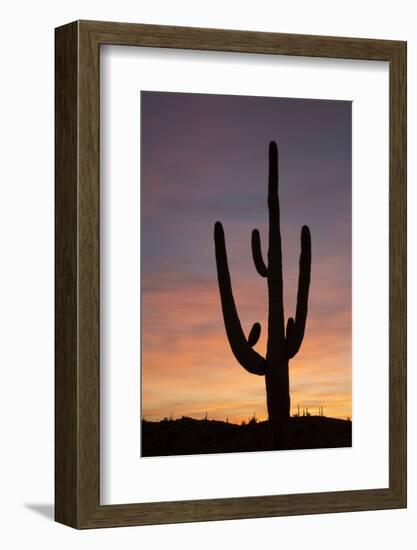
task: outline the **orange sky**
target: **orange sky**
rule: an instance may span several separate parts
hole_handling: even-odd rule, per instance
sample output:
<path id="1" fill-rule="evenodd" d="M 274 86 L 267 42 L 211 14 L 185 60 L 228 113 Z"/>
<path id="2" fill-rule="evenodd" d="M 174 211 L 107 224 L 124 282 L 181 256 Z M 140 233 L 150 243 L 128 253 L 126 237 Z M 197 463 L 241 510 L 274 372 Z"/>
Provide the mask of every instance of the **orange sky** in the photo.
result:
<path id="1" fill-rule="evenodd" d="M 255 414 L 258 419 L 266 419 L 265 378 L 250 374 L 237 363 L 229 347 L 222 320 L 214 257 L 213 224 L 219 218 L 224 224 L 234 297 L 245 333 L 258 320 L 263 328 L 256 350 L 264 354 L 266 344 L 267 292 L 266 281 L 258 275 L 252 263 L 249 232 L 255 227 L 260 228 L 263 250 L 267 250 L 266 199 L 267 148 L 270 137 L 277 139 L 281 154 L 280 189 L 283 246 L 285 315 L 294 316 L 298 274 L 299 232 L 304 222 L 310 226 L 312 237 L 312 266 L 309 311 L 304 341 L 298 354 L 290 362 L 291 410 L 307 408 L 314 415 L 322 404 L 326 416 L 351 418 L 351 282 L 350 198 L 350 109 L 342 102 L 287 103 L 277 100 L 262 103 L 262 98 L 249 98 L 237 108 L 233 98 L 222 99 L 217 96 L 199 96 L 145 92 L 142 97 L 142 417 L 153 421 L 168 416 L 203 418 L 207 412 L 209 418 L 241 422 Z M 242 138 L 241 128 L 251 116 L 251 132 Z M 299 134 L 294 131 L 291 107 L 300 128 Z M 320 123 L 321 135 L 317 136 L 315 120 Z M 314 147 L 315 155 L 304 155 Z M 297 116 L 303 107 L 304 117 Z"/>
<path id="2" fill-rule="evenodd" d="M 149 420 L 171 415 L 175 418 L 183 415 L 201 418 L 208 412 L 208 417 L 238 422 L 255 414 L 260 419 L 266 419 L 264 378 L 247 373 L 236 361 L 229 347 L 221 316 L 219 296 L 216 281 L 190 285 L 189 281 L 181 288 L 181 273 L 169 272 L 170 283 L 166 284 L 167 274 L 162 274 L 160 281 L 152 279 L 152 289 L 143 294 L 142 312 L 147 321 L 144 326 L 142 338 L 142 382 L 143 416 Z M 312 275 L 310 313 L 304 340 L 300 351 L 290 363 L 291 399 L 293 412 L 298 404 L 314 413 L 321 404 L 327 416 L 344 417 L 351 416 L 351 373 L 350 316 L 337 312 L 332 316 L 314 315 L 315 303 L 314 294 L 330 300 L 337 290 L 328 284 L 318 284 L 317 279 L 326 280 L 323 276 L 326 266 L 313 268 Z M 267 299 L 265 280 L 260 278 L 254 268 L 252 281 L 235 285 L 235 297 L 246 334 L 254 321 L 259 319 L 263 329 L 260 340 L 255 349 L 264 354 L 265 350 Z M 170 328 L 179 324 L 180 328 L 173 337 Z M 294 303 L 296 287 L 293 283 L 292 294 Z"/>

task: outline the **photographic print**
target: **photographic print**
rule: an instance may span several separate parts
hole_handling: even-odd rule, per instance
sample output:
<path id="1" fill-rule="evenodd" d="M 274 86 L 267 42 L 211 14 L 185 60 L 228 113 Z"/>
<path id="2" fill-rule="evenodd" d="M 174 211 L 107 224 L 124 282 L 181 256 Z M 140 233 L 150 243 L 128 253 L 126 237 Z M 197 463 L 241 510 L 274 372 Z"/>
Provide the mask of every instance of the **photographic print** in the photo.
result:
<path id="1" fill-rule="evenodd" d="M 351 287 L 352 171 L 351 133 L 352 129 L 352 103 L 338 100 L 258 97 L 141 91 L 141 366 L 141 457 L 343 447 L 352 445 Z"/>

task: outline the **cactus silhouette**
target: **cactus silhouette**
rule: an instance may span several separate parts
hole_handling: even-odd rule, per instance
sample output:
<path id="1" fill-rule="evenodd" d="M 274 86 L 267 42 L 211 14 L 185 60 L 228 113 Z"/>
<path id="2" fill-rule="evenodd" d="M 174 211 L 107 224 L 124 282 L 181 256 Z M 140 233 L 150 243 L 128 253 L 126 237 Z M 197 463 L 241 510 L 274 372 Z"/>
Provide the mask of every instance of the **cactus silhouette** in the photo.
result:
<path id="1" fill-rule="evenodd" d="M 265 358 L 253 349 L 260 337 L 261 325 L 255 322 L 247 338 L 243 331 L 234 300 L 228 264 L 224 232 L 222 225 L 219 221 L 215 223 L 214 234 L 216 263 L 222 310 L 226 332 L 231 349 L 236 359 L 248 372 L 265 377 L 268 418 L 271 429 L 272 444 L 274 448 L 285 448 L 288 440 L 290 409 L 289 374 L 289 360 L 295 356 L 299 350 L 304 336 L 307 316 L 311 266 L 311 240 L 310 231 L 307 226 L 303 226 L 301 232 L 301 251 L 299 263 L 299 275 L 295 319 L 290 316 L 285 327 L 284 314 L 281 235 L 280 230 L 280 211 L 278 191 L 278 151 L 276 143 L 272 141 L 269 146 L 269 167 L 268 190 L 269 232 L 268 265 L 264 262 L 261 249 L 260 235 L 258 229 L 253 229 L 251 242 L 253 260 L 258 274 L 267 279 L 268 293 L 268 325 L 266 354 Z"/>

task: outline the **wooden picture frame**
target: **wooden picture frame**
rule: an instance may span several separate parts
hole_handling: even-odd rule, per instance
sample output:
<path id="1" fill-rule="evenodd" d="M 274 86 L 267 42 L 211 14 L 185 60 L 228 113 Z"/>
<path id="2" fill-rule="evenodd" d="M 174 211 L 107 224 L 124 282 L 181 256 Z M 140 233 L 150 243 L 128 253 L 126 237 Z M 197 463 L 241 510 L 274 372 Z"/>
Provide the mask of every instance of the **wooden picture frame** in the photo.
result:
<path id="1" fill-rule="evenodd" d="M 92 528 L 278 516 L 398 508 L 406 507 L 406 42 L 394 41 L 207 29 L 86 21 L 77 21 L 56 29 L 56 277 L 55 458 L 55 517 L 57 521 L 75 528 Z M 389 487 L 379 489 L 182 501 L 101 505 L 99 491 L 100 400 L 99 395 L 100 367 L 99 344 L 99 65 L 100 46 L 105 44 L 281 55 L 387 61 L 389 65 L 390 106 L 389 125 L 389 455 Z"/>

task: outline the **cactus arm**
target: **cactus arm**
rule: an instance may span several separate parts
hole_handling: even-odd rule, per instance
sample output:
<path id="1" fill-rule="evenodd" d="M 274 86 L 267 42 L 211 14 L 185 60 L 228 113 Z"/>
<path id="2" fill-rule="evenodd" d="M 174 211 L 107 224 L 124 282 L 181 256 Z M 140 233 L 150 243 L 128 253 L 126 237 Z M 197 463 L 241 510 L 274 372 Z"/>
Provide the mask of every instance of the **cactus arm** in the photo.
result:
<path id="1" fill-rule="evenodd" d="M 311 268 L 311 237 L 309 228 L 303 225 L 301 233 L 301 251 L 299 265 L 299 274 L 296 312 L 295 321 L 290 318 L 287 323 L 286 346 L 288 357 L 293 358 L 299 350 L 304 336 L 308 307 L 308 298 L 310 282 Z"/>
<path id="2" fill-rule="evenodd" d="M 252 232 L 251 244 L 253 260 L 257 271 L 262 277 L 267 277 L 268 271 L 262 256 L 261 245 L 259 230 L 255 229 Z"/>
<path id="3" fill-rule="evenodd" d="M 250 332 L 247 340 L 249 345 L 253 348 L 259 340 L 260 335 L 261 331 L 261 325 L 257 322 L 258 323 L 254 323 Z"/>
<path id="4" fill-rule="evenodd" d="M 286 342 L 292 341 L 291 340 L 293 336 L 294 326 L 294 319 L 291 317 L 290 317 L 287 322 L 286 331 Z"/>
<path id="5" fill-rule="evenodd" d="M 295 328 L 295 324 L 294 320 L 291 316 L 287 321 L 286 332 L 285 346 L 286 348 L 287 356 L 289 359 L 295 356 L 298 350 L 296 347 Z"/>
<path id="6" fill-rule="evenodd" d="M 266 363 L 265 359 L 254 350 L 246 338 L 242 329 L 236 308 L 232 291 L 230 275 L 228 265 L 224 233 L 221 222 L 216 222 L 214 232 L 216 264 L 223 316 L 226 332 L 231 349 L 237 360 L 249 373 L 260 375 L 265 375 Z M 248 338 L 254 342 L 254 331 L 253 327 Z"/>

